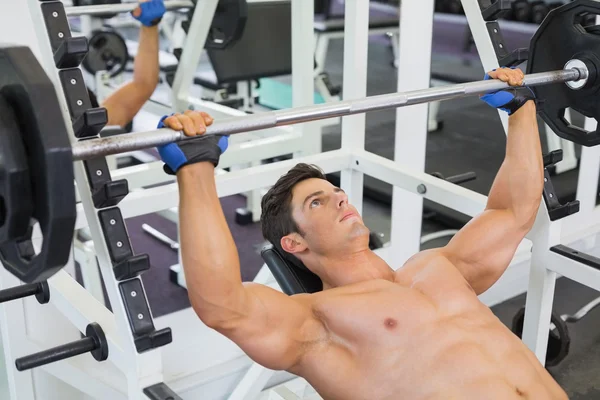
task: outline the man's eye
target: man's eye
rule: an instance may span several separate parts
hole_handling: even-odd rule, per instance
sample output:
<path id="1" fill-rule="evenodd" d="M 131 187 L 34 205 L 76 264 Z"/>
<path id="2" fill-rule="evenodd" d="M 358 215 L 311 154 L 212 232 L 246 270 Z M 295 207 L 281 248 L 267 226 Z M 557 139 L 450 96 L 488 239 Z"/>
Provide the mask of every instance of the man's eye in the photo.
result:
<path id="1" fill-rule="evenodd" d="M 320 200 L 316 199 L 312 201 L 310 206 L 312 207 L 310 208 L 320 205 Z"/>

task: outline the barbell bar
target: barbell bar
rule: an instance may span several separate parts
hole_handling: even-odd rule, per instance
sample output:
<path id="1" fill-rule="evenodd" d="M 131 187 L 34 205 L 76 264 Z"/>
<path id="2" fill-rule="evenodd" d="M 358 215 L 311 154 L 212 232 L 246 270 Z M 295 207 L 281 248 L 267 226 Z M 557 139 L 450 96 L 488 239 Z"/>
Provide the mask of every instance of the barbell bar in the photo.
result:
<path id="1" fill-rule="evenodd" d="M 137 3 L 107 4 L 84 6 L 73 6 L 65 7 L 66 14 L 67 16 L 100 15 L 132 12 L 140 5 Z M 164 3 L 166 9 L 169 10 L 184 8 L 193 8 L 194 4 L 192 0 L 166 0 Z"/>
<path id="2" fill-rule="evenodd" d="M 268 112 L 217 121 L 207 129 L 206 135 L 228 135 L 308 122 L 324 119 L 346 116 L 374 111 L 458 98 L 474 95 L 479 95 L 507 88 L 508 84 L 499 80 L 482 80 L 468 83 L 444 86 L 406 92 L 372 96 L 361 99 L 348 100 Z M 74 161 L 144 149 L 187 140 L 198 140 L 186 136 L 183 132 L 165 128 L 157 130 L 86 140 L 72 144 L 72 153 Z M 588 80 L 589 72 L 585 64 L 581 63 L 576 67 L 561 70 L 525 75 L 523 85 L 532 86 Z"/>

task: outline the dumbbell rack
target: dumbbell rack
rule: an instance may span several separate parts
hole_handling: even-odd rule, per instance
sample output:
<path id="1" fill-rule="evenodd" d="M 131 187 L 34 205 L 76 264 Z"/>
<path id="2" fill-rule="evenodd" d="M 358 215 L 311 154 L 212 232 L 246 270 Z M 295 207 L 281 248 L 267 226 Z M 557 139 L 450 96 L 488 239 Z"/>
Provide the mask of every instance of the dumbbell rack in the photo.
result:
<path id="1" fill-rule="evenodd" d="M 172 341 L 170 328 L 156 330 L 140 276 L 150 265 L 148 255 L 134 255 L 118 203 L 128 194 L 127 180 L 112 181 L 105 157 L 86 161 L 73 163 L 79 195 L 92 236 L 95 251 L 111 310 L 97 301 L 65 271 L 60 271 L 47 280 L 51 302 L 55 309 L 46 311 L 49 315 L 47 332 L 28 333 L 27 311 L 32 304 L 20 300 L 2 304 L 2 333 L 12 398 L 34 398 L 32 373 L 16 371 L 11 361 L 27 355 L 31 365 L 37 366 L 56 358 L 59 349 L 32 354 L 47 349 L 49 340 L 42 340 L 53 336 L 52 316 L 61 322 L 65 318 L 84 334 L 89 326 L 98 327 L 105 338 L 106 354 L 101 355 L 108 361 L 97 363 L 87 355 L 44 365 L 43 370 L 68 383 L 82 392 L 100 398 L 156 399 L 179 398 L 162 383 L 162 364 L 160 348 Z M 92 109 L 86 87 L 79 66 L 87 51 L 87 39 L 80 37 L 72 37 L 64 7 L 61 1 L 25 0 L 10 4 L 10 14 L 31 17 L 14 19 L 19 22 L 19 29 L 30 33 L 18 39 L 20 43 L 32 49 L 56 88 L 61 109 L 72 141 L 96 136 L 106 123 L 106 109 Z M 3 269 L 0 275 L 3 289 L 21 284 Z M 70 345 L 72 355 L 89 349 L 90 342 L 83 339 Z M 51 342 L 61 345 L 68 341 L 56 334 Z"/>

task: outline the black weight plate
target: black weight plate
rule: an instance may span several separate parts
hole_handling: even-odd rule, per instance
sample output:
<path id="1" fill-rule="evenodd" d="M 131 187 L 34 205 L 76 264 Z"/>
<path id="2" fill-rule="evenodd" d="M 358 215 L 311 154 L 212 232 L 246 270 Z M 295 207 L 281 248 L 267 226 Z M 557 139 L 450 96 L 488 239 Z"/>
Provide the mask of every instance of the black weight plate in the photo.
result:
<path id="1" fill-rule="evenodd" d="M 27 283 L 40 282 L 47 279 L 63 267 L 69 260 L 76 213 L 72 154 L 68 133 L 58 101 L 54 86 L 29 48 L 21 46 L 0 45 L 0 93 L 12 107 L 20 127 L 23 142 L 27 157 L 31 183 L 33 207 L 32 217 L 39 222 L 43 237 L 40 252 L 36 255 L 33 251 L 30 228 L 23 238 L 0 244 L 0 258 L 6 269 L 19 279 Z"/>
<path id="2" fill-rule="evenodd" d="M 553 313 L 551 317 L 551 321 L 555 326 L 555 330 L 549 332 L 545 363 L 545 367 L 552 367 L 557 365 L 568 355 L 570 348 L 570 336 L 565 322 L 557 315 Z M 512 323 L 512 332 L 516 334 L 519 338 L 522 338 L 525 314 L 525 307 L 523 307 L 514 315 Z"/>
<path id="3" fill-rule="evenodd" d="M 99 31 L 93 33 L 89 40 L 89 49 L 88 53 L 84 59 L 82 64 L 85 70 L 91 74 L 95 75 L 98 71 L 108 71 L 112 78 L 122 73 L 125 69 L 129 59 L 129 55 L 126 43 L 123 37 L 116 32 L 107 30 Z"/>
<path id="4" fill-rule="evenodd" d="M 592 0 L 578 0 L 550 11 L 531 41 L 529 58 L 527 70 L 527 74 L 557 70 L 562 70 L 567 62 L 573 59 L 578 59 L 585 62 L 590 72 L 590 77 L 586 86 L 578 90 L 572 90 L 565 84 L 551 84 L 533 87 L 533 89 L 539 102 L 538 111 L 544 120 L 558 136 L 584 146 L 592 146 L 600 144 L 600 130 L 589 132 L 583 129 L 569 124 L 564 118 L 564 110 L 569 107 L 586 116 L 598 120 L 600 116 L 600 104 L 598 93 L 600 87 L 597 77 L 600 64 L 600 36 L 583 28 L 579 23 L 583 14 L 600 14 L 600 3 Z"/>
<path id="5" fill-rule="evenodd" d="M 0 244 L 26 235 L 33 209 L 33 205 L 27 158 L 23 144 L 21 132 L 12 108 L 4 98 L 0 95 Z"/>

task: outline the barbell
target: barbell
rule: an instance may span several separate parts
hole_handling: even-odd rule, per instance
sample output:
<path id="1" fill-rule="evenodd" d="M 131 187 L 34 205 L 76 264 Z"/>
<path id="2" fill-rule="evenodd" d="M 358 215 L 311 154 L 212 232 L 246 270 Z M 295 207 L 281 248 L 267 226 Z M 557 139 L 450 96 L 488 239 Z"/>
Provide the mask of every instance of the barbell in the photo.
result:
<path id="1" fill-rule="evenodd" d="M 132 12 L 139 6 L 137 2 L 133 3 L 111 4 L 102 4 L 82 6 L 75 6 L 65 7 L 65 9 L 67 16 L 82 16 L 86 15 L 93 16 L 98 16 L 116 13 L 115 14 Z M 191 0 L 165 0 L 164 3 L 166 10 L 172 10 L 184 8 L 193 8 L 195 3 Z"/>
<path id="2" fill-rule="evenodd" d="M 334 102 L 255 114 L 216 122 L 207 129 L 206 135 L 228 135 L 308 122 L 319 120 L 352 115 L 437 101 L 441 101 L 473 95 L 478 95 L 509 87 L 506 83 L 496 80 L 485 80 L 461 84 L 451 85 L 407 92 L 372 96 L 361 99 Z M 181 141 L 199 139 L 187 137 L 183 132 L 165 129 L 86 140 L 74 144 L 72 149 L 73 157 L 75 161 L 139 150 Z M 584 82 L 588 79 L 589 71 L 585 65 L 573 60 L 577 67 L 556 71 L 526 75 L 524 81 L 525 85 L 533 87 L 550 83 L 569 82 Z"/>
<path id="3" fill-rule="evenodd" d="M 103 156 L 153 147 L 186 140 L 202 140 L 201 137 L 188 138 L 181 132 L 168 129 L 91 139 L 87 138 L 72 144 L 61 111 L 54 86 L 29 48 L 0 46 L 0 260 L 11 273 L 27 284 L 47 279 L 63 267 L 69 257 L 76 216 L 73 161 L 85 160 L 89 163 Z M 600 3 L 590 0 L 578 0 L 550 12 L 531 41 L 528 68 L 523 84 L 532 87 L 538 101 L 538 112 L 559 136 L 586 146 L 600 144 L 600 132 L 588 132 L 572 126 L 564 119 L 564 109 L 570 107 L 588 117 L 598 119 L 600 112 L 598 72 L 600 68 L 600 37 L 594 27 L 583 27 L 576 22 L 576 16 L 582 13 L 600 14 Z M 228 135 L 330 118 L 478 95 L 508 87 L 506 83 L 496 80 L 483 81 L 335 102 L 250 115 L 216 122 L 207 129 L 207 135 Z M 42 249 L 36 255 L 31 244 L 31 220 L 39 222 L 43 237 Z M 70 94 L 69 106 L 73 115 L 81 116 L 86 109 L 76 109 L 74 104 L 84 103 Z M 93 183 L 95 170 L 88 169 L 88 179 Z"/>

